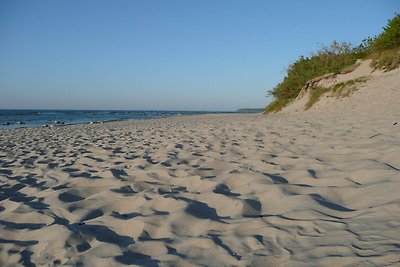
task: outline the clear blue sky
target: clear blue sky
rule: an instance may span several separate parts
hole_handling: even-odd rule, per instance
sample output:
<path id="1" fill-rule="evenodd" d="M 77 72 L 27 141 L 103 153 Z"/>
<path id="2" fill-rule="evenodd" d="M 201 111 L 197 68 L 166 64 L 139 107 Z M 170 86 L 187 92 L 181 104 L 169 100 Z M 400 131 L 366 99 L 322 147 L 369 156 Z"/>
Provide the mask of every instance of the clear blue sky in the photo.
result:
<path id="1" fill-rule="evenodd" d="M 272 88 L 285 76 L 285 68 L 302 54 L 307 55 L 322 44 L 328 44 L 335 40 L 358 44 L 363 38 L 379 34 L 387 21 L 400 11 L 399 0 L 338 0 L 334 1 L 312 0 L 302 1 L 202 0 L 160 1 L 150 0 L 107 0 L 44 0 L 40 1 L 0 0 L 0 108 L 101 109 L 212 110 L 233 110 L 243 107 L 263 107 L 271 100 L 265 97 L 267 90 Z"/>

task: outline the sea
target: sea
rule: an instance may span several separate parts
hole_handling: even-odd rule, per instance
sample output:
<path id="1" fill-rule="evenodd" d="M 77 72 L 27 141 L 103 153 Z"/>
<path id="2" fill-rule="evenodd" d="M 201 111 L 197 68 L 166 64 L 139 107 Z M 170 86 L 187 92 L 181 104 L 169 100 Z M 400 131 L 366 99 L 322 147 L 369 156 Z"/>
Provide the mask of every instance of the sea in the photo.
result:
<path id="1" fill-rule="evenodd" d="M 81 124 L 90 123 L 97 123 L 110 121 L 129 120 L 136 120 L 160 118 L 173 116 L 188 115 L 222 113 L 235 113 L 233 112 L 194 111 L 152 111 L 130 110 L 14 110 L 9 109 L 5 110 L 0 110 L 0 129 L 8 129 L 24 127 L 42 126 L 51 127 L 55 125 Z"/>

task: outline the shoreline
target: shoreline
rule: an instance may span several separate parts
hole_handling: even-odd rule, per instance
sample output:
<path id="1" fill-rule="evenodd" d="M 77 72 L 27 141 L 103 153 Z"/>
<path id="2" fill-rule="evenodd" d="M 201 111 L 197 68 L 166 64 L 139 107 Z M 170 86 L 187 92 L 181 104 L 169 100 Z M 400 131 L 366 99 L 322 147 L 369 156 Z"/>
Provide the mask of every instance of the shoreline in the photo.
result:
<path id="1" fill-rule="evenodd" d="M 214 114 L 218 115 L 233 114 L 245 114 L 247 113 L 227 112 L 222 112 L 220 113 L 216 112 L 211 112 L 213 113 L 190 114 L 185 114 L 167 115 L 151 118 L 133 118 L 119 119 L 99 121 L 80 122 L 72 123 L 61 123 L 41 125 L 33 125 L 19 124 L 24 126 L 11 127 L 9 128 L 3 126 L 9 126 L 7 125 L 0 125 L 0 131 L 3 130 L 30 129 L 28 128 L 53 128 L 69 126 L 76 125 L 89 125 L 109 123 L 115 122 L 132 121 L 148 120 L 161 119 L 184 116 L 193 116 L 210 115 Z M 14 126 L 18 124 L 12 124 Z"/>

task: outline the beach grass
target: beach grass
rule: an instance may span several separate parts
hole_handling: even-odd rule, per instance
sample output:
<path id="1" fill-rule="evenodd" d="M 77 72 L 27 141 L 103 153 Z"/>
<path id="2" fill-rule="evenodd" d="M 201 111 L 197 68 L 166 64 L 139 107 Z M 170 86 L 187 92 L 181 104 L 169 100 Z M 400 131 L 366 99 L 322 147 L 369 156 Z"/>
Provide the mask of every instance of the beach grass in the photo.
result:
<path id="1" fill-rule="evenodd" d="M 330 93 L 332 97 L 333 96 L 338 98 L 343 97 L 347 97 L 357 90 L 357 84 L 365 82 L 368 80 L 366 77 L 361 77 L 359 78 L 350 80 L 343 82 L 338 83 L 331 86 L 327 88 L 321 86 L 317 86 L 313 88 L 311 88 L 310 96 L 308 101 L 305 106 L 305 110 L 309 109 L 316 103 L 320 100 L 321 96 L 327 93 Z"/>

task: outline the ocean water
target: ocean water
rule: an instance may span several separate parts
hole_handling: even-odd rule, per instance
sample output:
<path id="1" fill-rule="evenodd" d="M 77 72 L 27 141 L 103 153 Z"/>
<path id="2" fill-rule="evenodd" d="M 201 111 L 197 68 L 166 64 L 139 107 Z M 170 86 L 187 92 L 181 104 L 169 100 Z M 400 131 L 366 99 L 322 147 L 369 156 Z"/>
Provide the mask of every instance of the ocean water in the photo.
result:
<path id="1" fill-rule="evenodd" d="M 100 122 L 120 120 L 129 120 L 146 119 L 159 118 L 180 115 L 192 115 L 199 114 L 220 113 L 222 112 L 190 111 L 138 111 L 116 110 L 0 110 L 0 128 L 6 129 L 24 127 L 49 125 L 62 124 L 77 124 L 93 122 Z"/>

